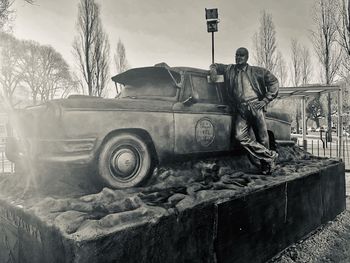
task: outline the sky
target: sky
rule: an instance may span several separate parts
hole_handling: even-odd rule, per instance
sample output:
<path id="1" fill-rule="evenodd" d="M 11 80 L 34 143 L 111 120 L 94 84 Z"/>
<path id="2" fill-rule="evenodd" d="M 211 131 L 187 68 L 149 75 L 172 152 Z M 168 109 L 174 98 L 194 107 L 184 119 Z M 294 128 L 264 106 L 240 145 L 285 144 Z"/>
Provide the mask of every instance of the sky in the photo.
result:
<path id="1" fill-rule="evenodd" d="M 115 52 L 119 38 L 124 43 L 126 50 L 126 55 L 131 67 L 149 66 L 161 62 L 165 62 L 171 66 L 184 66 L 208 68 L 211 61 L 211 34 L 207 33 L 205 17 L 205 8 L 218 8 L 220 22 L 218 31 L 215 35 L 215 62 L 226 63 L 232 63 L 234 58 L 234 51 L 241 46 L 247 47 L 253 54 L 253 47 L 252 38 L 254 33 L 258 31 L 261 12 L 265 10 L 272 15 L 273 21 L 276 27 L 278 48 L 287 60 L 290 56 L 290 44 L 291 38 L 297 38 L 300 43 L 312 48 L 309 38 L 309 31 L 312 27 L 312 12 L 313 0 L 191 0 L 97 0 L 101 7 L 101 19 L 106 32 L 108 33 L 111 46 L 112 56 Z M 14 35 L 19 38 L 35 40 L 42 44 L 50 45 L 60 52 L 70 65 L 75 65 L 72 53 L 72 45 L 74 38 L 77 34 L 76 25 L 79 0 L 35 0 L 35 5 L 29 5 L 21 0 L 16 0 L 14 6 L 17 11 L 13 29 Z M 249 62 L 253 65 L 255 61 L 251 58 Z M 112 74 L 116 68 L 112 67 Z"/>

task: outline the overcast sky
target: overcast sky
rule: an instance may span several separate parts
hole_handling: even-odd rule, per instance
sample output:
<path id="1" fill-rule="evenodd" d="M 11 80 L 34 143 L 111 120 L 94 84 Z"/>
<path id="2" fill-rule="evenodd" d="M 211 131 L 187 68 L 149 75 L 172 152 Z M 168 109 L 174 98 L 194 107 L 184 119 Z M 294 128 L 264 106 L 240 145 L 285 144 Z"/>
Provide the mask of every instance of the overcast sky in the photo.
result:
<path id="1" fill-rule="evenodd" d="M 146 66 L 161 62 L 165 62 L 172 66 L 187 66 L 207 68 L 211 61 L 211 35 L 206 31 L 205 14 L 205 8 L 218 8 L 220 21 L 219 26 L 219 32 L 215 33 L 215 62 L 229 63 L 233 61 L 234 50 L 241 46 L 245 46 L 252 51 L 252 36 L 259 28 L 259 18 L 263 9 L 271 13 L 276 27 L 278 47 L 288 60 L 290 55 L 290 41 L 292 37 L 297 38 L 301 43 L 311 47 L 309 39 L 309 31 L 312 27 L 312 19 L 311 12 L 313 0 L 220 0 L 214 1 L 202 0 L 99 0 L 103 25 L 109 36 L 112 52 L 113 54 L 119 37 L 125 45 L 127 58 L 132 67 Z M 20 0 L 16 0 L 15 5 L 17 17 L 14 23 L 14 33 L 18 38 L 35 40 L 43 44 L 49 44 L 61 53 L 71 65 L 74 63 L 72 53 L 72 44 L 76 31 L 77 9 L 79 0 L 35 0 L 35 5 L 29 5 Z"/>

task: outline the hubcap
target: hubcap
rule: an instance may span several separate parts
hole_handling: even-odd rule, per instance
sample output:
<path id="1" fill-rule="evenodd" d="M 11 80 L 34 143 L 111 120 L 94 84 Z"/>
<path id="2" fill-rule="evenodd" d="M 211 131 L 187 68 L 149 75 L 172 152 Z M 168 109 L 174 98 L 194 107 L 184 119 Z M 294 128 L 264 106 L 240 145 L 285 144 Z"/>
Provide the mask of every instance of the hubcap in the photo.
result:
<path id="1" fill-rule="evenodd" d="M 138 165 L 138 158 L 135 152 L 130 149 L 123 148 L 116 151 L 113 156 L 111 162 L 112 169 L 116 172 L 116 175 L 126 178 L 132 176 L 135 170 L 137 169 Z"/>

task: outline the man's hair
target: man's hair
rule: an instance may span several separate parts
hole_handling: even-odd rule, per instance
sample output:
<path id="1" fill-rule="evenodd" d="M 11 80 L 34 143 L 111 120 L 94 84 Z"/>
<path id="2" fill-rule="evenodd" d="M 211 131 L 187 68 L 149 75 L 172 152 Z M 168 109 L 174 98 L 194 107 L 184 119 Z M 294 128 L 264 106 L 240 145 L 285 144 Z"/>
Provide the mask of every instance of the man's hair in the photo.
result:
<path id="1" fill-rule="evenodd" d="M 238 53 L 242 54 L 247 55 L 248 58 L 249 56 L 248 48 L 247 50 L 245 47 L 241 47 L 236 50 L 236 55 Z"/>

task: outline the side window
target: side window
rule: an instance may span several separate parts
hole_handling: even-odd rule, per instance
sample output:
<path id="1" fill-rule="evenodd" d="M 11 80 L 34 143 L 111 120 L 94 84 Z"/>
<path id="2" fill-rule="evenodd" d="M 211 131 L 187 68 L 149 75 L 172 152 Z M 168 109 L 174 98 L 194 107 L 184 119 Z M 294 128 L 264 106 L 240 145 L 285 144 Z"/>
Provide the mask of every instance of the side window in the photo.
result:
<path id="1" fill-rule="evenodd" d="M 183 101 L 189 98 L 192 94 L 191 87 L 190 79 L 187 75 L 185 78 L 184 87 L 184 91 L 182 97 L 182 101 Z"/>
<path id="2" fill-rule="evenodd" d="M 199 101 L 205 103 L 212 103 L 217 104 L 219 103 L 219 99 L 217 90 L 215 84 L 209 84 L 207 80 L 206 76 L 204 76 L 192 75 L 192 83 L 194 90 L 198 93 Z"/>

